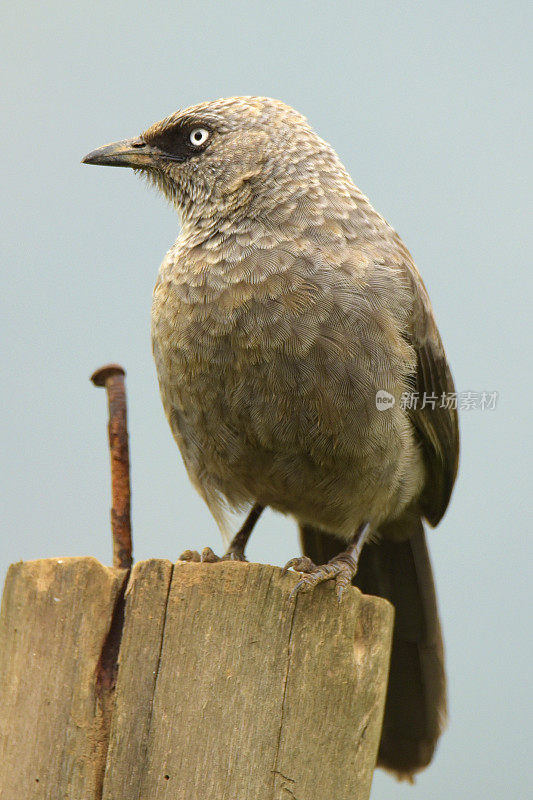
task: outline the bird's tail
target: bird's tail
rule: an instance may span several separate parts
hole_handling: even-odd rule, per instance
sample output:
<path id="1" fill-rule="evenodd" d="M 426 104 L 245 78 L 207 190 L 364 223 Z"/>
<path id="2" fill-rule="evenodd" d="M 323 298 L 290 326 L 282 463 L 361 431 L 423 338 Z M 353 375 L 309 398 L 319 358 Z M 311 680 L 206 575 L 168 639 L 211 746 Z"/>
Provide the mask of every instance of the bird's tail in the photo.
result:
<path id="1" fill-rule="evenodd" d="M 378 765 L 395 773 L 398 778 L 412 781 L 414 774 L 429 764 L 446 720 L 446 693 L 443 645 L 438 615 L 433 577 L 422 522 L 418 515 L 407 514 L 383 526 L 379 541 L 364 545 L 354 583 L 363 593 L 381 596 L 389 600 L 396 608 L 389 679 L 381 740 L 378 755 Z M 318 564 L 325 563 L 344 548 L 344 543 L 335 537 L 309 526 L 302 526 L 300 532 L 304 553 Z"/>

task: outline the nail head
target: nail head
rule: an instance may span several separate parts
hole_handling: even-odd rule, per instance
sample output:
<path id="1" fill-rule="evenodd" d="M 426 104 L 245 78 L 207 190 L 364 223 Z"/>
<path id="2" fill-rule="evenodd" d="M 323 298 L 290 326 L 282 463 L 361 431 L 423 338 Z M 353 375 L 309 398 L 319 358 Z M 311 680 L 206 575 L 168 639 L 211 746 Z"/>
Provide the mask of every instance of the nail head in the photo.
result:
<path id="1" fill-rule="evenodd" d="M 125 376 L 126 373 L 123 367 L 118 364 L 108 364 L 99 368 L 91 375 L 90 379 L 95 386 L 105 386 L 107 379 L 115 375 L 120 375 Z"/>

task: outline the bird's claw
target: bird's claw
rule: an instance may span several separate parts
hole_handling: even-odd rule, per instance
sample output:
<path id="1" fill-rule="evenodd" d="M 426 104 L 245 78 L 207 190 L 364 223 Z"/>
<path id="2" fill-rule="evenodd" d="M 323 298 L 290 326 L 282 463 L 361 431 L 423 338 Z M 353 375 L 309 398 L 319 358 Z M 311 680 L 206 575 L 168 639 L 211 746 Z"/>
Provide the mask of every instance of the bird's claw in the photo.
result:
<path id="1" fill-rule="evenodd" d="M 210 547 L 204 547 L 200 554 L 197 550 L 185 550 L 180 556 L 178 560 L 193 563 L 215 563 L 221 560 L 213 551 Z"/>
<path id="2" fill-rule="evenodd" d="M 188 549 L 181 554 L 178 559 L 179 561 L 192 562 L 201 562 L 201 557 L 199 552 Z"/>
<path id="3" fill-rule="evenodd" d="M 319 584 L 329 580 L 334 580 L 337 599 L 341 601 L 357 570 L 357 564 L 354 558 L 348 553 L 338 555 L 326 564 L 317 566 L 306 557 L 291 559 L 286 566 L 286 569 L 292 568 L 305 573 L 292 590 L 290 594 L 291 599 L 301 593 L 309 592 Z M 310 570 L 308 562 L 313 565 Z"/>
<path id="4" fill-rule="evenodd" d="M 204 547 L 201 553 L 191 550 L 187 550 L 182 553 L 178 560 L 193 563 L 216 563 L 224 561 L 240 561 L 242 562 L 247 560 L 243 552 L 231 550 L 221 557 L 215 554 L 210 547 Z"/>
<path id="5" fill-rule="evenodd" d="M 223 561 L 246 562 L 248 561 L 243 551 L 239 550 L 228 550 L 224 555 L 221 560 Z"/>
<path id="6" fill-rule="evenodd" d="M 285 565 L 282 570 L 282 574 L 286 574 L 291 569 L 296 570 L 294 571 L 305 573 L 310 573 L 317 568 L 316 564 L 311 559 L 306 556 L 291 558 Z"/>

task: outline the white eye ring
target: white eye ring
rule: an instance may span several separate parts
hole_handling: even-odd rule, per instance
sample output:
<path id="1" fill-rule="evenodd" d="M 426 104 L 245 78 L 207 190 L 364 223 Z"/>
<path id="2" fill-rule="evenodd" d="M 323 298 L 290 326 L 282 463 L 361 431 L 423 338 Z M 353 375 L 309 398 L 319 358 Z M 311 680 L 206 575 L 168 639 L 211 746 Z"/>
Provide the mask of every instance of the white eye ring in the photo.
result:
<path id="1" fill-rule="evenodd" d="M 206 142 L 209 136 L 209 131 L 204 128 L 195 128 L 190 132 L 189 139 L 192 145 L 197 147 L 200 146 Z"/>

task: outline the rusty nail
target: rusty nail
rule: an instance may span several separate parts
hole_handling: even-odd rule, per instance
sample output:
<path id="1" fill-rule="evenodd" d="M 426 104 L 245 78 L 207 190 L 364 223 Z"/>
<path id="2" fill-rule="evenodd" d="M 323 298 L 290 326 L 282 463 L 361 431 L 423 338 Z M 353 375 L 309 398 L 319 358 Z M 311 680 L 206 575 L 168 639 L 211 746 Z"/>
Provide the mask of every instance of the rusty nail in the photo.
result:
<path id="1" fill-rule="evenodd" d="M 130 489 L 126 394 L 125 389 L 125 371 L 119 364 L 108 364 L 92 373 L 91 380 L 95 386 L 105 386 L 107 394 L 109 413 L 108 432 L 111 460 L 112 505 L 111 510 L 111 522 L 113 542 L 113 566 L 128 569 L 132 566 L 132 546 L 130 512 Z"/>

